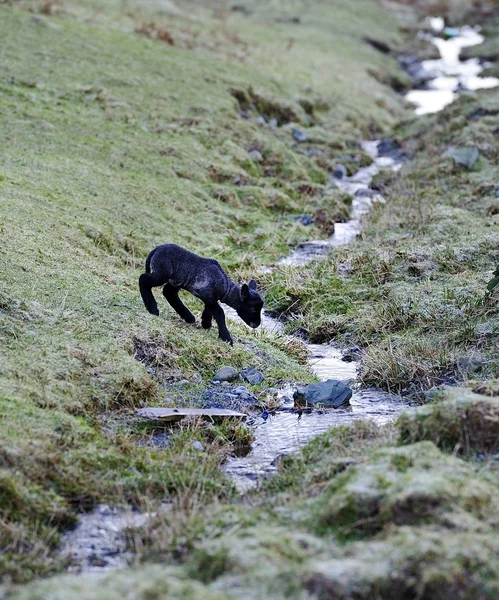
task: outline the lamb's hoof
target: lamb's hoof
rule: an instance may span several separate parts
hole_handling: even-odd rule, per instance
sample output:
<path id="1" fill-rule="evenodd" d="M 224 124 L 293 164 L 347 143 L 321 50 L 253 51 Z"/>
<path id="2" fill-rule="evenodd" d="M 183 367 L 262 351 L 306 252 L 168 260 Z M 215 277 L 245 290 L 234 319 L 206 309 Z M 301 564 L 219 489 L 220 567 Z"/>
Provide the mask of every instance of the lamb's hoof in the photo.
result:
<path id="1" fill-rule="evenodd" d="M 191 324 L 195 323 L 196 319 L 195 319 L 194 315 L 190 314 L 185 316 L 184 319 L 186 322 L 187 323 Z"/>
<path id="2" fill-rule="evenodd" d="M 151 314 L 157 316 L 159 316 L 159 309 L 156 307 L 151 307 L 153 308 L 149 308 L 148 311 Z"/>
<path id="3" fill-rule="evenodd" d="M 220 337 L 220 339 L 227 343 L 229 343 L 232 347 L 233 345 L 233 341 L 231 337 L 227 338 Z"/>

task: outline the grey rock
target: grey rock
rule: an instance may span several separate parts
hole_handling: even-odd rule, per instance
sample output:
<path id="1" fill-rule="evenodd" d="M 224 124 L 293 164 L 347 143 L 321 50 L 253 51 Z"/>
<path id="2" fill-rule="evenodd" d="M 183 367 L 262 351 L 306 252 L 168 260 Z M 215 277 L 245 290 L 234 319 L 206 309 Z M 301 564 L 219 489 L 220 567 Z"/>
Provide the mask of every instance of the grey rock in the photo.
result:
<path id="1" fill-rule="evenodd" d="M 362 356 L 362 349 L 358 346 L 352 346 L 344 351 L 342 354 L 342 358 L 341 360 L 345 362 L 352 362 L 360 360 Z"/>
<path id="2" fill-rule="evenodd" d="M 204 447 L 202 443 L 196 440 L 192 445 L 192 448 L 195 450 L 200 451 L 204 451 Z"/>
<path id="3" fill-rule="evenodd" d="M 466 373 L 476 372 L 480 371 L 486 362 L 484 358 L 477 356 L 460 356 L 457 360 L 457 364 L 460 371 Z"/>
<path id="4" fill-rule="evenodd" d="M 319 405 L 332 408 L 339 408 L 351 405 L 349 401 L 352 396 L 352 390 L 342 382 L 338 380 L 331 379 L 324 382 L 310 384 L 306 386 L 297 388 L 293 395 L 294 400 L 302 404 L 307 404 L 313 406 Z"/>
<path id="5" fill-rule="evenodd" d="M 221 383 L 221 387 L 230 387 L 230 382 L 226 381 L 222 381 Z"/>
<path id="6" fill-rule="evenodd" d="M 479 158 L 479 150 L 475 147 L 460 147 L 452 146 L 448 148 L 447 152 L 451 157 L 456 165 L 465 167 L 469 170 L 472 170 Z"/>
<path id="7" fill-rule="evenodd" d="M 142 439 L 137 441 L 136 444 L 138 446 L 142 446 L 158 448 L 166 449 L 169 447 L 171 435 L 164 433 L 153 434 L 149 439 Z"/>
<path id="8" fill-rule="evenodd" d="M 256 385 L 261 383 L 265 379 L 262 373 L 253 367 L 249 367 L 241 371 L 241 376 L 252 385 Z"/>
<path id="9" fill-rule="evenodd" d="M 269 126 L 273 129 L 277 128 L 278 127 L 278 123 L 277 119 L 273 118 L 269 120 Z"/>
<path id="10" fill-rule="evenodd" d="M 308 139 L 307 138 L 306 134 L 300 130 L 296 128 L 292 130 L 292 136 L 296 141 L 300 142 L 304 142 Z"/>
<path id="11" fill-rule="evenodd" d="M 313 224 L 313 220 L 311 216 L 304 214 L 293 217 L 293 220 L 298 221 L 304 226 L 308 226 Z"/>
<path id="12" fill-rule="evenodd" d="M 249 394 L 249 391 L 246 386 L 242 385 L 241 385 L 234 388 L 233 393 L 237 395 L 240 395 Z"/>
<path id="13" fill-rule="evenodd" d="M 341 164 L 340 164 L 336 166 L 335 167 L 333 171 L 333 176 L 337 179 L 342 179 L 347 176 L 347 170 L 345 166 Z"/>
<path id="14" fill-rule="evenodd" d="M 396 161 L 402 161 L 405 157 L 401 151 L 399 144 L 395 141 L 391 139 L 384 139 L 379 142 L 377 148 L 379 157 L 387 157 L 391 158 Z"/>
<path id="15" fill-rule="evenodd" d="M 229 382 L 234 381 L 239 377 L 238 371 L 234 368 L 230 366 L 221 366 L 217 371 L 214 378 L 215 381 L 225 382 Z"/>
<path id="16" fill-rule="evenodd" d="M 266 123 L 266 121 L 264 117 L 262 116 L 258 116 L 256 120 L 256 123 L 260 125 L 265 125 Z"/>
<path id="17" fill-rule="evenodd" d="M 252 149 L 248 154 L 252 161 L 256 163 L 261 163 L 263 160 L 263 156 L 260 151 L 256 150 L 258 149 Z"/>
<path id="18" fill-rule="evenodd" d="M 264 235 L 266 233 L 265 229 L 261 228 L 257 228 L 254 230 L 254 234 L 257 235 Z"/>

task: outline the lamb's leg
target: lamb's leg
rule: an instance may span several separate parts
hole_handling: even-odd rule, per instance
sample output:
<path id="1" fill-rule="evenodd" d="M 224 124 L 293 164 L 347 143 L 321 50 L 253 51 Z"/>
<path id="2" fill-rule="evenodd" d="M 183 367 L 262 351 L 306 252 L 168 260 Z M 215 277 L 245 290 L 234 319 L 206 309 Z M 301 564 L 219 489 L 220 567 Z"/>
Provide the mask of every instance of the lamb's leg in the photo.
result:
<path id="1" fill-rule="evenodd" d="M 143 273 L 139 278 L 139 287 L 142 298 L 145 306 L 149 313 L 157 316 L 159 313 L 157 303 L 152 293 L 152 288 L 155 284 L 154 278 L 151 273 Z"/>
<path id="2" fill-rule="evenodd" d="M 183 303 L 179 297 L 178 294 L 179 289 L 172 285 L 168 283 L 163 286 L 163 294 L 167 301 L 178 314 L 188 323 L 195 323 L 195 317 L 191 312 Z"/>
<path id="3" fill-rule="evenodd" d="M 217 323 L 219 331 L 219 338 L 233 345 L 233 341 L 225 323 L 225 315 L 223 310 L 218 303 L 207 305 L 207 307 L 210 312 L 215 319 Z"/>
<path id="4" fill-rule="evenodd" d="M 212 325 L 212 314 L 211 312 L 205 304 L 205 307 L 202 314 L 201 324 L 204 329 L 210 329 Z"/>

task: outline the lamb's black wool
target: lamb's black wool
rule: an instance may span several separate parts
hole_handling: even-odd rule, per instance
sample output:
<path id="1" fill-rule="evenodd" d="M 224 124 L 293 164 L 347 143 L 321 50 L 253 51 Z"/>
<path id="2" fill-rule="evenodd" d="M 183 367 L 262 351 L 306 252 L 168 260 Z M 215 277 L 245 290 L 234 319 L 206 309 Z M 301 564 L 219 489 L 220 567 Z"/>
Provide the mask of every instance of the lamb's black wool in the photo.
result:
<path id="1" fill-rule="evenodd" d="M 245 323 L 254 328 L 260 325 L 263 302 L 256 289 L 256 282 L 252 280 L 239 288 L 228 276 L 216 260 L 201 257 L 174 244 L 164 244 L 153 249 L 146 259 L 145 267 L 146 272 L 139 277 L 140 292 L 146 308 L 151 314 L 159 315 L 157 303 L 152 293 L 152 288 L 163 285 L 163 295 L 176 312 L 188 323 L 195 323 L 195 317 L 179 298 L 178 293 L 180 289 L 185 289 L 203 301 L 205 305 L 201 322 L 203 328 L 210 329 L 213 317 L 218 325 L 220 338 L 232 345 L 233 341 L 225 323 L 224 311 L 219 304 L 220 301 L 235 309 L 237 313 Z"/>

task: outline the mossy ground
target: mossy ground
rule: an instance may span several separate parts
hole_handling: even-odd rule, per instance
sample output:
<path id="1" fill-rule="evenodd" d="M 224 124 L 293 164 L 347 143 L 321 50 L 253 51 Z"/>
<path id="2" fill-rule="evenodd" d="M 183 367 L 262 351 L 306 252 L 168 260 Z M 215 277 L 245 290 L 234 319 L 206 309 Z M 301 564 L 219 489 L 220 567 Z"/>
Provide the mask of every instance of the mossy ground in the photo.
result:
<path id="1" fill-rule="evenodd" d="M 255 274 L 255 267 L 271 263 L 297 241 L 324 234 L 290 218 L 326 206 L 330 215 L 344 212 L 344 199 L 326 186 L 331 166 L 344 153 L 361 155 L 359 139 L 379 135 L 408 114 L 392 89 L 408 84 L 393 59 L 375 50 L 364 38 L 400 43 L 397 17 L 372 0 L 258 4 L 242 14 L 223 3 L 186 3 L 179 12 L 173 5 L 28 1 L 0 7 L 0 105 L 3 157 L 0 173 L 2 286 L 0 293 L 0 396 L 2 435 L 0 446 L 1 571 L 13 597 L 22 598 L 193 598 L 420 597 L 491 597 L 497 596 L 497 484 L 488 465 L 445 455 L 428 441 L 397 448 L 398 430 L 362 424 L 322 435 L 295 458 L 284 459 L 279 477 L 241 504 L 218 467 L 249 434 L 237 424 L 206 428 L 196 424 L 173 428 L 169 451 L 136 444 L 151 433 L 132 418 L 133 409 L 144 404 L 193 403 L 220 365 L 258 366 L 267 378 L 257 393 L 280 380 L 312 380 L 297 351 L 282 338 L 230 323 L 235 339 L 234 349 L 217 341 L 216 332 L 185 325 L 164 304 L 160 320 L 146 314 L 135 285 L 147 252 L 157 243 L 172 241 L 218 259 L 236 279 Z M 497 368 L 492 350 L 497 317 L 494 294 L 484 298 L 486 282 L 497 258 L 494 205 L 496 92 L 463 99 L 437 118 L 404 123 L 395 134 L 414 159 L 400 178 L 379 182 L 390 202 L 375 212 L 359 243 L 306 272 L 259 277 L 272 308 L 300 310 L 298 321 L 315 338 L 356 340 L 369 345 L 363 380 L 397 390 L 412 381 L 419 391 L 453 370 L 455 353 L 480 352 L 483 368 L 472 385 L 494 390 L 487 377 Z M 38 580 L 67 566 L 57 551 L 61 531 L 72 525 L 78 512 L 104 501 L 150 509 L 164 499 L 174 503 L 171 513 L 128 535 L 137 557 L 136 569 L 101 576 L 67 576 Z M 480 169 L 470 173 L 456 170 L 443 153 L 446 145 L 471 142 L 481 149 Z M 305 132 L 307 141 L 295 143 L 293 127 Z M 340 262 L 352 268 L 346 277 L 336 276 Z M 206 452 L 193 450 L 193 440 L 202 440 Z M 251 149 L 260 151 L 263 161 L 251 161 Z M 277 118 L 275 129 L 257 117 Z M 34 579 L 32 586 L 10 587 Z M 198 315 L 200 306 L 186 298 Z"/>

